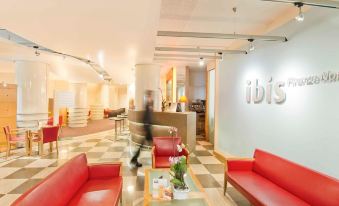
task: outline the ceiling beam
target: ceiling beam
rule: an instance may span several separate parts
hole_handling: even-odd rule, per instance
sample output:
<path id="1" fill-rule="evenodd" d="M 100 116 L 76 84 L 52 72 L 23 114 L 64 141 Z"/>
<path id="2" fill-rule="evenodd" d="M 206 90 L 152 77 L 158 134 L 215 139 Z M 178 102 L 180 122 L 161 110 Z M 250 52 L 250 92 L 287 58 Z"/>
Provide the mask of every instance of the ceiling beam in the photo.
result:
<path id="1" fill-rule="evenodd" d="M 155 47 L 155 50 L 158 51 L 165 51 L 182 52 L 193 52 L 206 53 L 210 53 L 227 54 L 247 54 L 247 51 L 241 50 L 232 50 L 214 49 L 210 49 L 192 48 L 186 48 L 168 47 Z"/>
<path id="2" fill-rule="evenodd" d="M 231 34 L 215 33 L 211 33 L 191 32 L 186 32 L 166 31 L 158 31 L 157 36 L 174 37 L 180 37 L 199 38 L 222 39 L 234 39 L 247 40 L 251 39 L 255 40 L 272 41 L 279 41 L 286 42 L 287 38 L 283 36 L 276 36 L 256 35 L 236 34 Z"/>
<path id="3" fill-rule="evenodd" d="M 186 59 L 174 58 L 158 57 L 154 57 L 154 60 L 157 61 L 175 61 L 190 62 L 197 62 L 200 60 L 198 59 Z"/>
<path id="4" fill-rule="evenodd" d="M 204 55 L 194 55 L 178 54 L 157 54 L 157 53 L 153 55 L 156 57 L 175 57 L 190 58 L 197 59 L 201 58 L 208 59 L 222 59 L 222 58 L 219 54 L 218 56 Z"/>
<path id="5" fill-rule="evenodd" d="M 297 3 L 301 3 L 305 5 L 320 7 L 330 8 L 339 9 L 339 3 L 338 1 L 330 0 L 263 0 L 261 1 L 277 2 L 286 3 L 290 3 L 294 4 Z"/>

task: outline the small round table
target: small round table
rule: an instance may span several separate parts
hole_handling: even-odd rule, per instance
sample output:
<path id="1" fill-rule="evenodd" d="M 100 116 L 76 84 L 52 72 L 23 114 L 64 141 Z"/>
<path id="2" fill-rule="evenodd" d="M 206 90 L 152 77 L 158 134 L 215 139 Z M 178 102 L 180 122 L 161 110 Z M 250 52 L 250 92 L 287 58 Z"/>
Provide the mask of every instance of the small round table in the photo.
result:
<path id="1" fill-rule="evenodd" d="M 123 121 L 124 123 L 124 119 L 123 118 L 115 117 L 111 117 L 113 118 L 109 118 L 109 120 L 114 120 L 115 124 L 115 138 L 117 139 L 118 132 L 117 131 L 117 126 L 119 122 L 119 135 L 121 132 L 121 123 L 123 123 L 124 125 Z"/>

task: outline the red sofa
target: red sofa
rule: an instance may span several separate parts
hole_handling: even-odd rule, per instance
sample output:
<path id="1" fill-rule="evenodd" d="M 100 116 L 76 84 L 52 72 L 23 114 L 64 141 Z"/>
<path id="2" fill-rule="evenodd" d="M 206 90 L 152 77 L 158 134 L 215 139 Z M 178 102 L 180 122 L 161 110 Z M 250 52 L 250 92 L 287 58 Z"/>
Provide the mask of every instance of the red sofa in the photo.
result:
<path id="1" fill-rule="evenodd" d="M 227 160 L 226 165 L 224 192 L 226 192 L 227 182 L 231 184 L 249 200 L 253 205 L 282 206 L 304 206 L 308 205 L 317 206 L 339 206 L 339 180 L 330 177 L 307 168 L 267 152 L 257 149 L 254 154 L 254 159 L 240 160 Z"/>
<path id="2" fill-rule="evenodd" d="M 186 156 L 186 160 L 188 164 L 188 153 L 187 149 L 184 148 L 180 154 L 177 150 L 177 145 L 181 145 L 182 142 L 180 137 L 155 137 L 153 138 L 152 159 L 152 167 L 155 168 L 170 168 L 169 157 L 174 156 Z"/>
<path id="3" fill-rule="evenodd" d="M 40 183 L 19 197 L 12 205 L 15 206 L 55 206 L 74 205 L 89 206 L 87 205 L 96 206 L 117 206 L 119 203 L 119 198 L 121 201 L 122 187 L 122 178 L 120 175 L 120 170 L 121 164 L 111 164 L 87 165 L 86 154 L 80 154 L 66 163 L 46 178 Z"/>

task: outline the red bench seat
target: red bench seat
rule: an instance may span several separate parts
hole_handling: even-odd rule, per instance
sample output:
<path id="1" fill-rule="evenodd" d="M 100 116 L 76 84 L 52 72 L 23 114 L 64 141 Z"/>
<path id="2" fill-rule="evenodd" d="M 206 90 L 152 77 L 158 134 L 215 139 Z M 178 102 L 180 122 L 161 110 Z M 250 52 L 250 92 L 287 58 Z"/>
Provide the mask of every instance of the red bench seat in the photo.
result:
<path id="1" fill-rule="evenodd" d="M 300 206 L 314 205 L 315 206 L 339 206 L 339 180 L 330 177 L 307 168 L 272 154 L 256 149 L 253 160 L 227 160 L 227 169 L 225 173 L 225 193 L 228 181 L 231 184 L 249 200 L 254 205 L 283 206 L 287 205 Z"/>

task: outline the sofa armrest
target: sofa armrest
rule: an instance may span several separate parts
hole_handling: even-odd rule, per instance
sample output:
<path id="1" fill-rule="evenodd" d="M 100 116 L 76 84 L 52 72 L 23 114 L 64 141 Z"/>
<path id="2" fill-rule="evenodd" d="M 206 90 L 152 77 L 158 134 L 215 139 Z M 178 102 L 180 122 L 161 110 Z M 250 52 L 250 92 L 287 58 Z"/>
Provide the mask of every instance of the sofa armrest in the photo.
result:
<path id="1" fill-rule="evenodd" d="M 95 179 L 106 178 L 119 177 L 120 175 L 121 163 L 114 163 L 110 164 L 93 164 L 88 166 L 89 172 L 89 179 Z"/>
<path id="2" fill-rule="evenodd" d="M 181 151 L 179 155 L 181 155 L 179 156 L 183 155 L 187 157 L 188 157 L 189 153 L 189 151 L 185 148 L 183 148 L 182 153 Z"/>
<path id="3" fill-rule="evenodd" d="M 230 160 L 227 160 L 226 163 L 226 170 L 229 171 L 249 170 L 252 170 L 253 165 L 254 161 L 253 159 L 234 159 Z"/>

